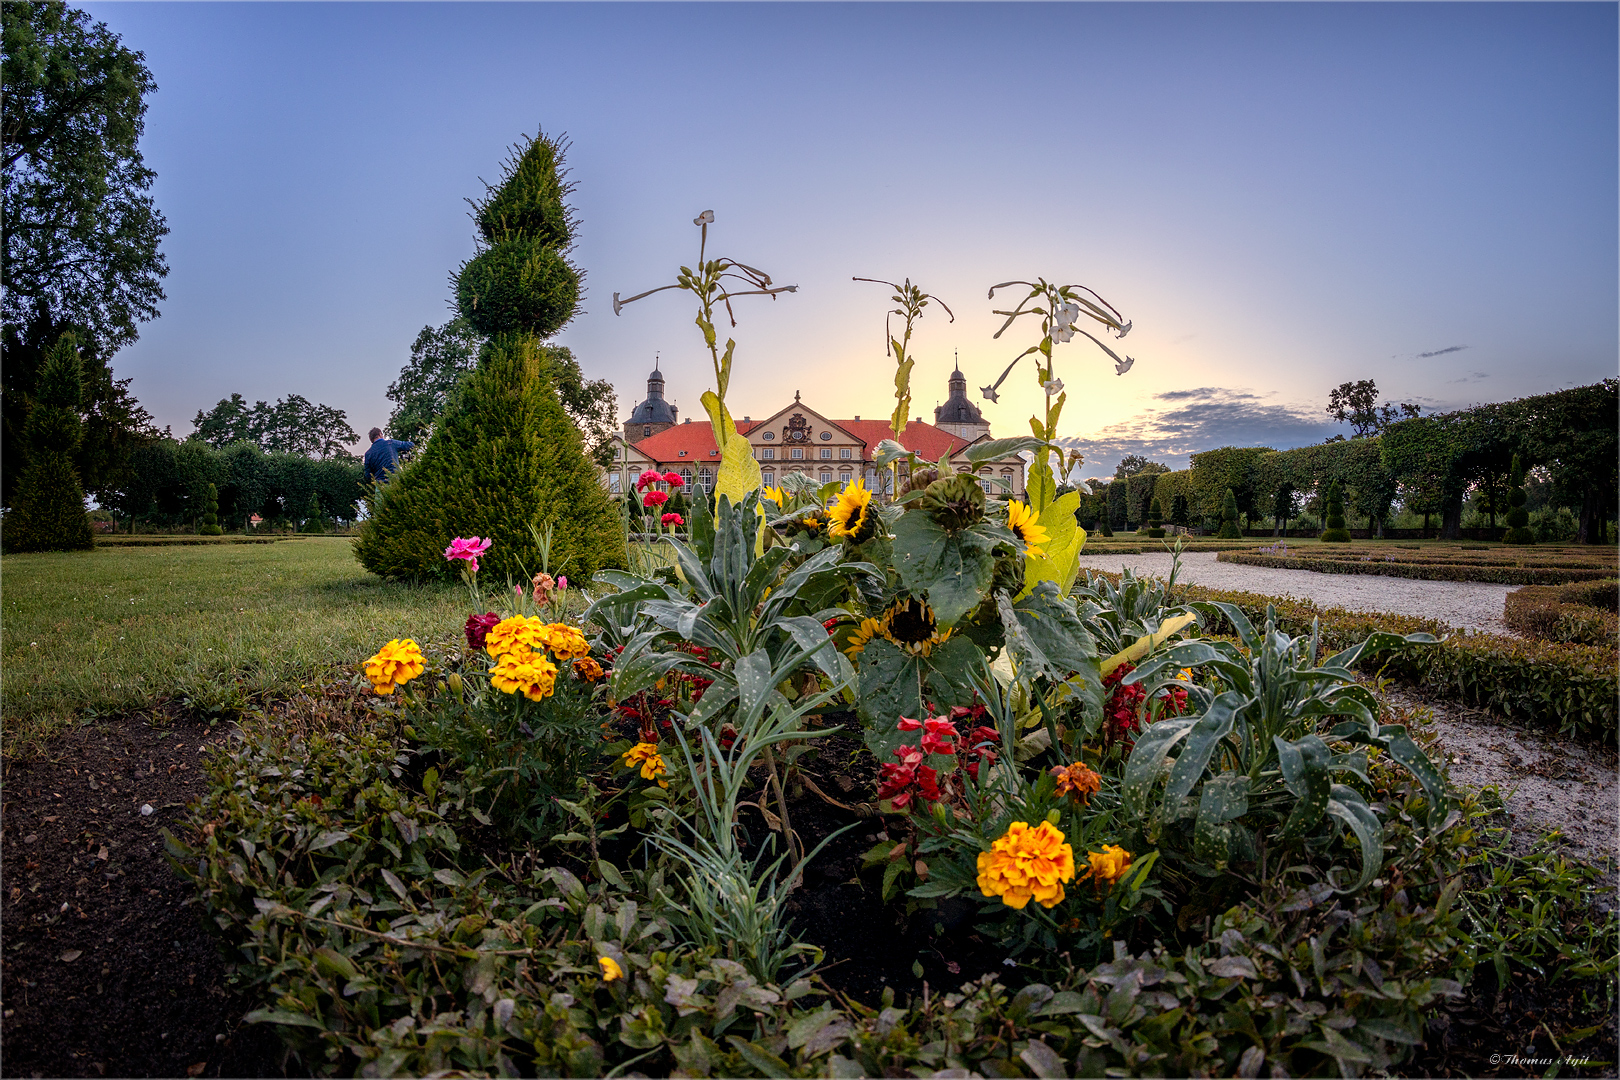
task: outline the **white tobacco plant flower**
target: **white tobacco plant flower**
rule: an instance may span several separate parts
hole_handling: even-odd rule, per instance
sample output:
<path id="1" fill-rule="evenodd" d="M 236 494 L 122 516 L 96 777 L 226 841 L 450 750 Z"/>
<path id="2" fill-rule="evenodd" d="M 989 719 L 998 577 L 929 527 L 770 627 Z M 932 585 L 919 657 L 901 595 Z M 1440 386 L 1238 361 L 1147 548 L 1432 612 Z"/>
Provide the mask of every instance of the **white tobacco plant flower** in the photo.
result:
<path id="1" fill-rule="evenodd" d="M 1128 356 L 1121 360 L 1116 361 L 1116 375 L 1123 375 L 1131 368 L 1135 361 L 1133 357 Z"/>
<path id="2" fill-rule="evenodd" d="M 1061 392 L 1065 386 L 1060 378 L 1054 378 L 1042 384 L 1044 392 L 1049 395 L 1055 395 Z"/>

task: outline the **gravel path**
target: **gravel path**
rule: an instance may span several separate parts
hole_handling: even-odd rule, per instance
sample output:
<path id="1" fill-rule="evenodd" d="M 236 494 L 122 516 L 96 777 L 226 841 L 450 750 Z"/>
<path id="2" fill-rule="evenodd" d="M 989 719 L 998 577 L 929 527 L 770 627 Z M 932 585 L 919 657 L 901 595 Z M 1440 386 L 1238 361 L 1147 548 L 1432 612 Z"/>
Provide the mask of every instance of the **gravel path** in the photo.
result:
<path id="1" fill-rule="evenodd" d="M 1321 607 L 1341 607 L 1349 610 L 1405 614 L 1438 619 L 1456 627 L 1508 634 L 1502 619 L 1505 595 L 1517 586 L 1466 582 L 1435 582 L 1369 575 L 1336 574 L 1218 562 L 1215 552 L 1184 553 L 1180 581 L 1212 587 L 1311 600 Z M 1118 572 L 1128 567 L 1143 575 L 1167 576 L 1172 562 L 1169 553 L 1145 553 L 1137 555 L 1082 555 L 1080 567 Z"/>

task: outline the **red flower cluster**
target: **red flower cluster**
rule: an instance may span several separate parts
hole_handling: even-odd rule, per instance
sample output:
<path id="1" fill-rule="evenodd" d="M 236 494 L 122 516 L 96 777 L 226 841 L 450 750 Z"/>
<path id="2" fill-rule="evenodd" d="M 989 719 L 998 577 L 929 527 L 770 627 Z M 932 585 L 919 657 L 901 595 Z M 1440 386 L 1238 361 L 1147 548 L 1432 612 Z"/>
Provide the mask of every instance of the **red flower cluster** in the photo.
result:
<path id="1" fill-rule="evenodd" d="M 475 614 L 469 616 L 464 627 L 464 632 L 469 646 L 476 650 L 484 648 L 487 635 L 501 620 L 497 613 Z"/>
<path id="2" fill-rule="evenodd" d="M 1110 693 L 1104 707 L 1105 730 L 1110 740 L 1123 739 L 1129 744 L 1133 739 L 1134 733 L 1140 730 L 1145 710 L 1146 692 L 1142 684 L 1122 685 L 1125 676 L 1135 670 L 1134 665 L 1124 663 L 1104 677 L 1103 685 Z M 1171 686 L 1162 689 L 1157 699 L 1163 714 L 1176 717 L 1186 710 L 1188 692 L 1183 687 Z"/>
<path id="3" fill-rule="evenodd" d="M 878 798 L 890 800 L 894 809 L 903 811 L 919 794 L 923 800 L 930 802 L 938 801 L 941 793 L 937 782 L 937 770 L 922 764 L 924 756 L 922 751 L 914 747 L 903 746 L 895 748 L 894 753 L 900 760 L 899 764 L 881 764 Z"/>

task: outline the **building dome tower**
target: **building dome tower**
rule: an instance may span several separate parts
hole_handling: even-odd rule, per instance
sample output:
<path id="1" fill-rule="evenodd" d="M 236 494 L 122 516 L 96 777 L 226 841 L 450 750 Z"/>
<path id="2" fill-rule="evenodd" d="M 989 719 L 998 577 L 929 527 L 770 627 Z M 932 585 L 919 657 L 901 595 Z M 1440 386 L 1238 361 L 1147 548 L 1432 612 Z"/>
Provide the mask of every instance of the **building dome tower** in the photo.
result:
<path id="1" fill-rule="evenodd" d="M 960 370 L 959 360 L 948 381 L 949 396 L 946 402 L 935 409 L 935 426 L 971 442 L 989 433 L 990 425 L 983 417 L 981 411 L 967 398 L 967 380 Z"/>
<path id="2" fill-rule="evenodd" d="M 677 421 L 677 409 L 666 401 L 664 395 L 665 381 L 655 359 L 655 369 L 648 377 L 646 399 L 636 406 L 624 426 L 624 437 L 627 442 L 632 443 L 665 430 L 675 425 Z"/>

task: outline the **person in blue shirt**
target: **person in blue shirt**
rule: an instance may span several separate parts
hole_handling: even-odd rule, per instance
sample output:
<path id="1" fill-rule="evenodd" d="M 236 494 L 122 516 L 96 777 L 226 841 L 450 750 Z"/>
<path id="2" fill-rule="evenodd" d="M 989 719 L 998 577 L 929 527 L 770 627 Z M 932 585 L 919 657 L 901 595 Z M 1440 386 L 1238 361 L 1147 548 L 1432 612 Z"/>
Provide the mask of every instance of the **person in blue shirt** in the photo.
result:
<path id="1" fill-rule="evenodd" d="M 381 429 L 374 427 L 369 432 L 371 444 L 364 456 L 364 475 L 367 482 L 375 481 L 380 482 L 384 481 L 400 467 L 400 455 L 413 449 L 413 442 L 383 438 Z"/>

